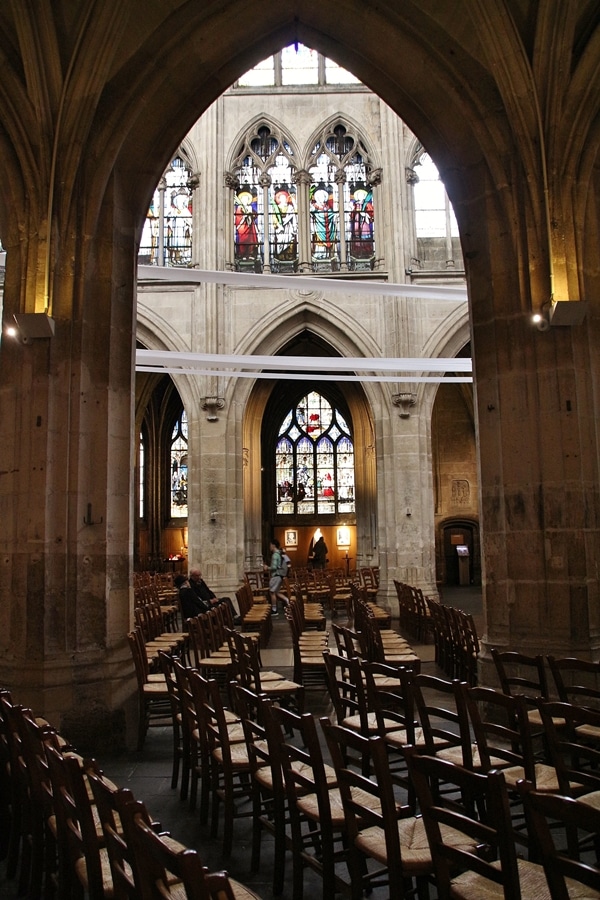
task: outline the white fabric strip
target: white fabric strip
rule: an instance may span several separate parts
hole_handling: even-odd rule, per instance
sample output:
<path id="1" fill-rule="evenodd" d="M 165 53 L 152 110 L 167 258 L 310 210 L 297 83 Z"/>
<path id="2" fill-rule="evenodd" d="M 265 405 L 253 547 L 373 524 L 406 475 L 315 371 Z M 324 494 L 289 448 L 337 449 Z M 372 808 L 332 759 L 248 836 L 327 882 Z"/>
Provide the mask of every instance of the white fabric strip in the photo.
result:
<path id="1" fill-rule="evenodd" d="M 321 278 L 314 276 L 259 274 L 244 272 L 227 272 L 170 267 L 139 265 L 138 270 L 138 281 L 200 284 L 205 283 L 222 284 L 240 287 L 258 287 L 265 290 L 276 288 L 287 290 L 337 292 L 352 294 L 386 295 L 429 300 L 438 300 L 456 302 L 466 302 L 468 297 L 465 285 L 457 286 L 413 284 L 396 284 L 383 281 L 353 279 Z"/>

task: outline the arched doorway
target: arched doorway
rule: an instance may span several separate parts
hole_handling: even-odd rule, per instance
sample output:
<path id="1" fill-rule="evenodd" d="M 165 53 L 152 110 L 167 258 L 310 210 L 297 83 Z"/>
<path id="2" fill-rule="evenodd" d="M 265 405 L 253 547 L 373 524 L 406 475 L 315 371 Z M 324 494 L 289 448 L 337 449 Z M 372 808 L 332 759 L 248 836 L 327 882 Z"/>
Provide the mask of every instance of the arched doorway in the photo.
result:
<path id="1" fill-rule="evenodd" d="M 463 586 L 481 583 L 481 568 L 479 527 L 477 522 L 467 519 L 453 519 L 445 522 L 440 528 L 440 548 L 442 552 L 440 579 L 441 583 L 446 585 Z"/>

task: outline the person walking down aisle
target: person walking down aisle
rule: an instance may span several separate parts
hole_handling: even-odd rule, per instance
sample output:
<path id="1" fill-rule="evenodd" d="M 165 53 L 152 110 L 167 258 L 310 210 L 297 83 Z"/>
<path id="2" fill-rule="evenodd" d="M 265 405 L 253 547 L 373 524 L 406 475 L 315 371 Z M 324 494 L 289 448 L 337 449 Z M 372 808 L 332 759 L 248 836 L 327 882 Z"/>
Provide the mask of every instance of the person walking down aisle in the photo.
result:
<path id="1" fill-rule="evenodd" d="M 279 539 L 273 539 L 270 544 L 271 559 L 269 567 L 265 564 L 264 569 L 270 571 L 269 591 L 271 600 L 271 614 L 275 616 L 278 612 L 277 600 L 279 599 L 283 602 L 284 606 L 288 605 L 289 599 L 280 591 L 284 577 L 288 574 L 290 560 L 286 553 L 281 549 Z"/>
<path id="2" fill-rule="evenodd" d="M 326 569 L 328 548 L 323 537 L 321 535 L 314 545 L 313 552 L 313 562 L 312 560 L 313 569 L 317 569 L 321 570 Z"/>

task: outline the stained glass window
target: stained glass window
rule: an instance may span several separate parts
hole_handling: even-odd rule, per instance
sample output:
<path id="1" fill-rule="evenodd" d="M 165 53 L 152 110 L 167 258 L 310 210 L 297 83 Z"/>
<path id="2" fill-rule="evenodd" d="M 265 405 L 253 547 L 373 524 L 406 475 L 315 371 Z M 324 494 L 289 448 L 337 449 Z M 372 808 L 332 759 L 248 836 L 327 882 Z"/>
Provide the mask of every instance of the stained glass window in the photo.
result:
<path id="1" fill-rule="evenodd" d="M 354 448 L 348 424 L 339 410 L 333 408 L 326 398 L 314 391 L 304 396 L 286 416 L 281 425 L 275 450 L 275 469 L 277 502 L 276 509 L 278 515 L 332 515 L 355 513 Z"/>
<path id="2" fill-rule="evenodd" d="M 298 263 L 298 219 L 296 187 L 294 181 L 295 168 L 292 148 L 282 135 L 275 133 L 265 123 L 247 136 L 238 152 L 235 168 L 237 185 L 234 197 L 234 256 L 236 269 L 261 271 L 266 261 L 265 246 L 268 242 L 268 262 L 272 272 L 296 271 Z"/>
<path id="3" fill-rule="evenodd" d="M 170 460 L 170 475 L 171 517 L 176 518 L 186 517 L 188 513 L 188 429 L 187 416 L 184 410 L 174 426 L 171 437 Z"/>
<path id="4" fill-rule="evenodd" d="M 145 264 L 168 266 L 190 266 L 192 262 L 192 244 L 193 224 L 191 178 L 192 174 L 190 165 L 182 151 L 171 162 L 155 191 L 145 221 L 139 249 L 139 261 Z"/>
<path id="5" fill-rule="evenodd" d="M 309 168 L 311 178 L 310 195 L 310 225 L 312 268 L 316 271 L 336 270 L 343 261 L 349 270 L 373 269 L 375 260 L 373 191 L 368 180 L 366 151 L 359 141 L 349 133 L 343 124 L 339 123 L 324 134 L 312 150 L 312 164 Z M 340 201 L 343 205 L 343 223 L 344 245 L 341 244 Z"/>
<path id="6" fill-rule="evenodd" d="M 145 448 L 143 434 L 141 431 L 139 437 L 138 469 L 139 509 L 139 517 L 143 519 L 145 512 Z"/>

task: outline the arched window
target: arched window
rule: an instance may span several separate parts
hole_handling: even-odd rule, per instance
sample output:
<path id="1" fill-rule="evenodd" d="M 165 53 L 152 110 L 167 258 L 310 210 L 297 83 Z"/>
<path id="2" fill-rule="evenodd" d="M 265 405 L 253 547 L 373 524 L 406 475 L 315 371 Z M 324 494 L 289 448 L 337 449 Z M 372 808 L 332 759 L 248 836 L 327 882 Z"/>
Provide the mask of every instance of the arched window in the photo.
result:
<path id="1" fill-rule="evenodd" d="M 258 125 L 247 135 L 238 149 L 228 181 L 233 190 L 233 263 L 236 270 L 283 273 L 300 271 L 315 272 L 359 271 L 375 269 L 375 214 L 373 186 L 379 183 L 381 172 L 371 166 L 367 151 L 361 140 L 343 123 L 338 121 L 325 127 L 309 152 L 307 169 L 300 171 L 290 141 L 266 122 Z"/>
<path id="2" fill-rule="evenodd" d="M 368 154 L 361 142 L 339 122 L 335 127 L 324 132 L 313 148 L 311 155 L 310 176 L 310 216 L 311 260 L 313 271 L 338 270 L 342 264 L 350 270 L 373 269 L 375 261 L 373 193 L 367 169 Z"/>
<path id="3" fill-rule="evenodd" d="M 300 43 L 295 43 L 284 48 L 278 53 L 265 59 L 242 76 L 236 84 L 236 89 L 266 86 L 278 87 L 288 85 L 350 85 L 364 89 L 361 83 L 356 77 L 333 61 Z"/>
<path id="4" fill-rule="evenodd" d="M 415 162 L 415 171 L 419 179 L 414 185 L 414 196 L 417 238 L 458 237 L 459 233 L 457 222 L 443 183 L 440 178 L 438 170 L 433 161 L 427 152 L 421 150 Z"/>
<path id="5" fill-rule="evenodd" d="M 138 262 L 145 264 L 168 266 L 190 266 L 192 262 L 192 238 L 193 230 L 192 207 L 192 172 L 190 163 L 183 150 L 180 150 L 165 172 L 155 191 L 145 221 L 140 244 Z"/>
<path id="6" fill-rule="evenodd" d="M 302 397 L 286 415 L 279 430 L 275 451 L 276 515 L 339 515 L 355 513 L 354 446 L 349 427 L 343 415 L 315 390 Z"/>
<path id="7" fill-rule="evenodd" d="M 180 518 L 188 516 L 188 429 L 187 416 L 184 409 L 176 422 L 172 430 L 170 450 L 170 494 L 171 498 L 170 511 L 172 518 Z"/>
<path id="8" fill-rule="evenodd" d="M 143 432 L 141 430 L 139 434 L 138 457 L 138 479 L 139 501 L 138 514 L 140 519 L 143 519 L 145 515 L 145 495 L 146 481 L 145 458 L 145 444 Z"/>
<path id="9" fill-rule="evenodd" d="M 262 271 L 265 265 L 275 272 L 296 271 L 298 266 L 298 221 L 296 187 L 294 179 L 295 169 L 292 148 L 282 135 L 275 133 L 266 125 L 261 125 L 257 130 L 247 136 L 238 153 L 235 166 L 236 191 L 234 197 L 234 261 L 236 270 Z"/>

